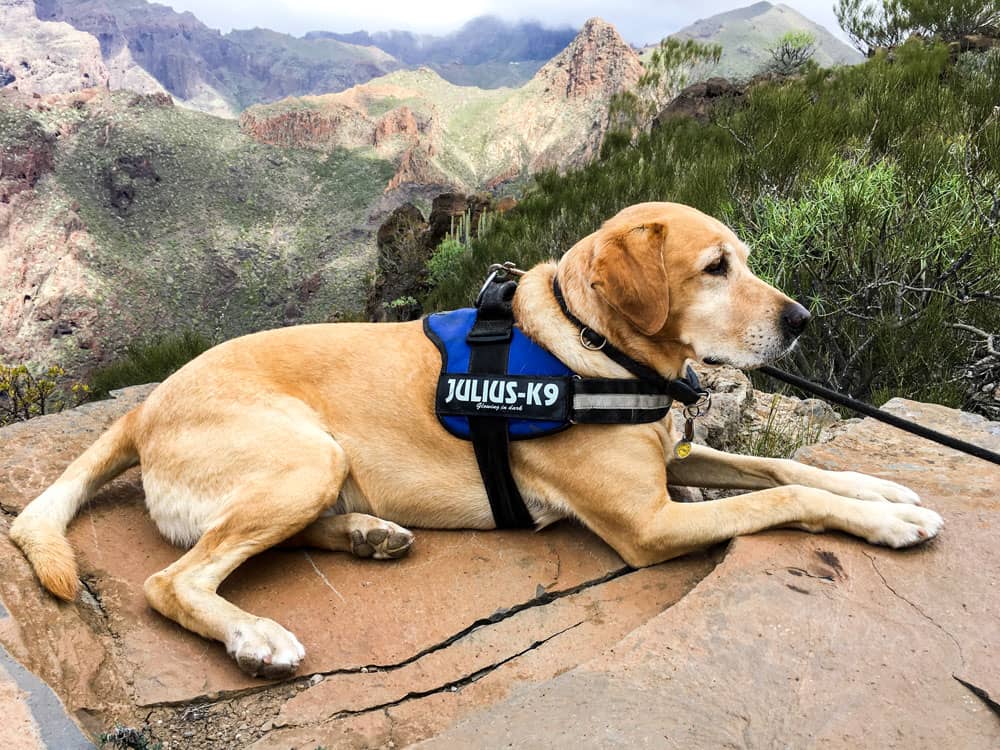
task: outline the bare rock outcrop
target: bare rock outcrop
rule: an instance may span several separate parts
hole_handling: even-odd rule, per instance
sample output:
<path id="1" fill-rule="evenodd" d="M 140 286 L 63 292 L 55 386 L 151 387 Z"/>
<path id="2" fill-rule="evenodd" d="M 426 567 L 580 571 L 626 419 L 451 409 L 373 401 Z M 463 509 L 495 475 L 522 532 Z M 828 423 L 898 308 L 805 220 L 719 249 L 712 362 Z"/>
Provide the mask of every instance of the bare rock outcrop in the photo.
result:
<path id="1" fill-rule="evenodd" d="M 389 192 L 408 184 L 420 185 L 425 184 L 447 184 L 449 180 L 434 163 L 431 157 L 430 149 L 423 143 L 417 142 L 405 149 L 399 158 L 396 171 L 385 187 L 385 191 Z"/>
<path id="2" fill-rule="evenodd" d="M 369 143 L 373 140 L 372 123 L 360 112 L 350 106 L 338 105 L 315 108 L 306 100 L 289 100 L 281 110 L 276 112 L 256 107 L 245 110 L 239 117 L 240 128 L 252 137 L 261 142 L 278 146 L 330 148 L 339 146 L 350 147 L 362 143 Z"/>
<path id="3" fill-rule="evenodd" d="M 372 321 L 403 321 L 418 318 L 423 312 L 419 300 L 428 291 L 427 262 L 443 239 L 462 221 L 467 220 L 470 236 L 477 236 L 483 214 L 496 208 L 496 201 L 488 194 L 467 194 L 450 192 L 438 195 L 433 201 L 429 217 L 425 218 L 418 208 L 407 202 L 395 210 L 380 227 L 377 234 L 378 255 L 375 279 L 366 306 L 366 316 Z"/>
<path id="4" fill-rule="evenodd" d="M 708 121 L 714 109 L 722 103 L 739 103 L 743 98 L 746 90 L 724 78 L 714 77 L 685 88 L 657 115 L 652 124 L 653 129 L 661 127 L 670 119 L 689 117 L 703 123 Z"/>
<path id="5" fill-rule="evenodd" d="M 535 78 L 546 82 L 549 90 L 568 99 L 587 98 L 609 99 L 610 94 L 632 86 L 637 82 L 642 73 L 642 65 L 638 54 L 622 38 L 612 25 L 596 17 L 588 20 L 569 46 L 539 70 Z"/>
<path id="6" fill-rule="evenodd" d="M 36 17 L 34 0 L 0 0 L 0 87 L 10 86 L 26 93 L 51 94 L 97 87 L 107 88 L 109 84 L 109 72 L 102 59 L 100 45 L 94 36 L 77 30 L 67 23 L 41 21 Z"/>
<path id="7" fill-rule="evenodd" d="M 52 136 L 46 134 L 36 121 L 7 121 L 0 125 L 0 203 L 8 204 L 14 195 L 34 187 L 41 176 L 53 170 L 54 149 Z"/>
<path id="8" fill-rule="evenodd" d="M 396 136 L 404 136 L 416 138 L 422 131 L 412 110 L 406 106 L 401 106 L 385 114 L 375 125 L 373 135 L 373 144 L 376 148 L 382 145 L 388 140 Z"/>

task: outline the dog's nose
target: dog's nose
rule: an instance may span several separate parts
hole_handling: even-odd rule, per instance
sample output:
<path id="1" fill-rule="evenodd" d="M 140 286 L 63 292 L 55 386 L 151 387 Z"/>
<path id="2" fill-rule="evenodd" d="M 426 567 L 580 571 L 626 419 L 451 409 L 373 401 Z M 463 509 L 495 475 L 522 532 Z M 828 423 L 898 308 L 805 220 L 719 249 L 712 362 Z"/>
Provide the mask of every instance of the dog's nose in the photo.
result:
<path id="1" fill-rule="evenodd" d="M 796 337 L 802 333 L 811 317 L 810 313 L 801 305 L 794 301 L 785 307 L 781 315 L 781 322 L 784 330 L 789 337 Z"/>

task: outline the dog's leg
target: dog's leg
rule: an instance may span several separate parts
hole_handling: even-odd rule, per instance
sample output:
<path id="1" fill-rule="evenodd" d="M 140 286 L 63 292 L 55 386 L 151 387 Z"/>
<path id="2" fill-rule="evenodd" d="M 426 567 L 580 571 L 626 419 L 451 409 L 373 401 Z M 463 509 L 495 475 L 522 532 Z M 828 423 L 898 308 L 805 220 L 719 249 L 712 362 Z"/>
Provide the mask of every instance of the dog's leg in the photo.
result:
<path id="1" fill-rule="evenodd" d="M 920 503 L 919 496 L 911 490 L 897 483 L 855 472 L 829 471 L 806 465 L 793 460 L 762 458 L 722 452 L 705 446 L 694 444 L 690 455 L 684 459 L 672 458 L 668 465 L 669 482 L 686 486 L 740 489 L 764 489 L 794 484 L 825 490 L 841 496 L 864 500 L 916 504 Z"/>
<path id="2" fill-rule="evenodd" d="M 144 588 L 148 601 L 154 609 L 200 635 L 221 641 L 243 670 L 253 675 L 274 678 L 286 676 L 295 670 L 306 652 L 294 635 L 274 621 L 248 614 L 215 593 L 222 581 L 246 559 L 294 535 L 316 519 L 323 510 L 335 502 L 349 467 L 345 453 L 332 439 L 321 440 L 292 433 L 283 437 L 282 452 L 269 445 L 245 483 L 236 487 L 221 516 L 178 561 L 146 580 Z"/>
<path id="3" fill-rule="evenodd" d="M 316 520 L 286 542 L 287 546 L 309 546 L 335 551 L 347 551 L 359 557 L 372 557 L 376 559 L 393 559 L 406 556 L 413 542 L 413 533 L 398 525 L 370 515 L 359 513 L 348 513 L 333 515 L 325 515 Z"/>
<path id="4" fill-rule="evenodd" d="M 860 537 L 871 543 L 898 548 L 914 545 L 934 537 L 944 524 L 938 514 L 928 509 L 906 504 L 869 502 L 840 496 L 821 489 L 792 485 L 753 492 L 739 496 L 701 503 L 675 503 L 669 500 L 665 488 L 662 494 L 645 502 L 589 502 L 577 505 L 576 510 L 583 520 L 617 551 L 629 564 L 640 567 L 657 563 L 734 537 L 776 527 L 792 525 L 814 532 L 838 530 Z"/>

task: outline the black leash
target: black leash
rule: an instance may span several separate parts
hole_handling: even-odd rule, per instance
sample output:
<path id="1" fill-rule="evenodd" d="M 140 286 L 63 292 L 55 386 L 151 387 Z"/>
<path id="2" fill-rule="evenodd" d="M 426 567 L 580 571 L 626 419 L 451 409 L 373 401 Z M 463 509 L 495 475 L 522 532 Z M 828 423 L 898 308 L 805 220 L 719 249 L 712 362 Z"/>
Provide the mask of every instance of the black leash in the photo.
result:
<path id="1" fill-rule="evenodd" d="M 1000 454 L 915 423 L 807 380 L 798 376 L 770 366 L 760 366 L 759 370 L 770 377 L 817 396 L 905 431 L 978 458 L 1000 465 Z"/>

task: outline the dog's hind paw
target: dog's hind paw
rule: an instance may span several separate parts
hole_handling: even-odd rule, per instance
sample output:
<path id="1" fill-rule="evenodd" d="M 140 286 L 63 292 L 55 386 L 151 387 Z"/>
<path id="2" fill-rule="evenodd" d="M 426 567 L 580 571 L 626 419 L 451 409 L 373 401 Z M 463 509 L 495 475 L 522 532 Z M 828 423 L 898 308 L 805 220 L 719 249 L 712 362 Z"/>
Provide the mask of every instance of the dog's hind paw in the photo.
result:
<path id="1" fill-rule="evenodd" d="M 372 557 L 376 559 L 395 559 L 405 556 L 409 551 L 414 539 L 412 532 L 391 522 L 373 518 L 375 525 L 370 528 L 355 528 L 350 533 L 352 554 L 359 557 Z"/>
<path id="2" fill-rule="evenodd" d="M 226 644 L 227 650 L 243 671 L 252 676 L 268 679 L 278 679 L 288 677 L 296 671 L 305 654 L 305 649 L 294 635 L 276 622 L 265 618 L 253 618 L 252 620 L 241 622 L 233 627 Z"/>

